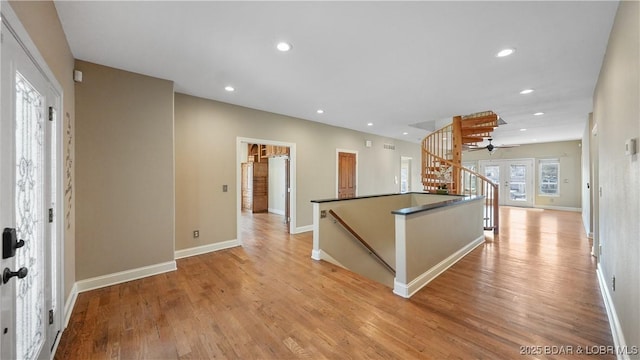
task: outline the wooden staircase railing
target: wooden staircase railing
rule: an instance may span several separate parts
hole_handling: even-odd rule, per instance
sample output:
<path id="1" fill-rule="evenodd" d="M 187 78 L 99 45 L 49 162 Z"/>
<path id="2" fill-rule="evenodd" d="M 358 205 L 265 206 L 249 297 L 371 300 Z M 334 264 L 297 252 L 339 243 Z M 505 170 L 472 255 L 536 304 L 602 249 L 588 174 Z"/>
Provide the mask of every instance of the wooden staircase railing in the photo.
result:
<path id="1" fill-rule="evenodd" d="M 395 269 L 382 258 L 370 244 L 369 244 L 339 216 L 331 209 L 328 210 L 329 214 L 346 230 L 367 249 L 370 254 L 378 261 L 390 272 L 395 276 Z"/>
<path id="2" fill-rule="evenodd" d="M 463 145 L 476 143 L 481 141 L 486 137 L 490 136 L 491 132 L 498 124 L 498 116 L 492 112 L 484 112 L 463 117 L 459 116 L 454 117 L 452 123 L 430 134 L 423 139 L 422 146 L 422 180 L 425 191 L 458 195 L 476 195 L 485 197 L 484 222 L 484 228 L 498 234 L 499 226 L 498 184 L 494 184 L 491 180 L 480 174 L 462 166 L 462 151 Z"/>

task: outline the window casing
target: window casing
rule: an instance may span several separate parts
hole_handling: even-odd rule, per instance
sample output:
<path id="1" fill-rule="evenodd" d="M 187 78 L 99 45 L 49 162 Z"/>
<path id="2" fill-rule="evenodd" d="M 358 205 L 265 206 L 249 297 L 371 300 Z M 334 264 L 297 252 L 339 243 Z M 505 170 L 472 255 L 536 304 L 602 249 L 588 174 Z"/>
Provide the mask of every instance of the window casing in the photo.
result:
<path id="1" fill-rule="evenodd" d="M 560 164 L 558 159 L 547 159 L 539 161 L 538 195 L 543 196 L 560 196 L 560 191 L 559 181 L 560 177 Z"/>

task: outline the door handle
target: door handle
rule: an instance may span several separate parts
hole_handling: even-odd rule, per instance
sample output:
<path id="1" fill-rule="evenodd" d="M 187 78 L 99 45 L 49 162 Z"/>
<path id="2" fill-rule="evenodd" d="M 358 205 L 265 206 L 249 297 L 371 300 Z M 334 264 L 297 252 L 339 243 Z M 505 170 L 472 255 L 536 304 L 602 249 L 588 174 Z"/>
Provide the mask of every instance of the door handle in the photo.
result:
<path id="1" fill-rule="evenodd" d="M 9 269 L 10 268 L 5 268 L 3 274 L 3 283 L 6 284 L 12 277 L 16 277 L 16 276 L 20 279 L 26 277 L 28 273 L 28 269 L 25 267 L 21 267 L 18 271 L 14 272 Z"/>
<path id="2" fill-rule="evenodd" d="M 2 236 L 2 246 L 3 250 L 2 258 L 5 259 L 10 258 L 15 256 L 15 250 L 24 246 L 25 244 L 24 240 L 17 240 L 16 230 L 13 228 L 4 228 Z"/>

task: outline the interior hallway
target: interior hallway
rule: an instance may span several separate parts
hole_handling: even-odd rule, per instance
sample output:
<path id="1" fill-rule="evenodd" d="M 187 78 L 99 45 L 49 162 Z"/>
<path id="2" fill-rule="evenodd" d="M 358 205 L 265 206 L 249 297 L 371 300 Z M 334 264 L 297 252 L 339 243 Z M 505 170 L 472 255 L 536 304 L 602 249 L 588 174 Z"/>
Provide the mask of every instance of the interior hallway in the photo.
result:
<path id="1" fill-rule="evenodd" d="M 522 346 L 613 346 L 612 337 L 596 277 L 596 265 L 578 213 L 503 207 L 500 236 L 487 233 L 487 241 L 409 300 L 393 295 L 391 289 L 328 263 L 311 260 L 312 234 L 287 235 L 281 215 L 255 214 L 243 217 L 243 247 L 177 260 L 178 271 L 79 294 L 73 314 L 56 353 L 56 359 L 189 359 L 228 358 L 256 359 L 315 358 L 428 358 L 486 358 L 497 359 L 520 358 Z M 563 356 L 572 359 L 594 358 L 583 354 Z M 599 359 L 616 357 L 597 355 Z"/>

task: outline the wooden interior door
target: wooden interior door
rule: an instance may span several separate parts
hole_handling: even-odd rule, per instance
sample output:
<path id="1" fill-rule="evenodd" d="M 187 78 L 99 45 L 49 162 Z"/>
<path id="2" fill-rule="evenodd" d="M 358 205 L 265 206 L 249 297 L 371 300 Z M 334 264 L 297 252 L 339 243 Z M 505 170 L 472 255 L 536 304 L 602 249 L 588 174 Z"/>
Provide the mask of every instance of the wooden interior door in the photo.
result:
<path id="1" fill-rule="evenodd" d="M 338 199 L 351 198 L 356 197 L 356 154 L 354 153 L 338 152 Z"/>
<path id="2" fill-rule="evenodd" d="M 269 180 L 268 173 L 268 162 L 257 162 L 253 164 L 253 190 L 253 198 L 252 211 L 255 213 L 268 211 L 268 184 Z"/>

